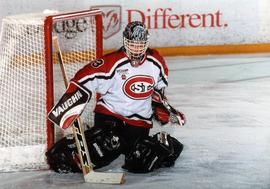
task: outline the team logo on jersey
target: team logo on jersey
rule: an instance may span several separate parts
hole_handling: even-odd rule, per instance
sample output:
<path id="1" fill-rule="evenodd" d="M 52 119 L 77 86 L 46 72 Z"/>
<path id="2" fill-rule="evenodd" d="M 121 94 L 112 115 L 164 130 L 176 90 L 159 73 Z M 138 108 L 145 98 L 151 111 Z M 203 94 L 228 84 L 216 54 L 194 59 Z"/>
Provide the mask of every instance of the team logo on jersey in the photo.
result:
<path id="1" fill-rule="evenodd" d="M 102 59 L 97 59 L 95 60 L 90 63 L 93 68 L 97 68 L 103 65 L 104 64 L 104 60 Z"/>
<path id="2" fill-rule="evenodd" d="M 144 75 L 139 75 L 131 77 L 124 83 L 123 87 L 123 91 L 127 97 L 137 100 L 146 99 L 150 97 L 152 95 L 153 91 L 154 83 L 155 83 L 153 77 Z"/>

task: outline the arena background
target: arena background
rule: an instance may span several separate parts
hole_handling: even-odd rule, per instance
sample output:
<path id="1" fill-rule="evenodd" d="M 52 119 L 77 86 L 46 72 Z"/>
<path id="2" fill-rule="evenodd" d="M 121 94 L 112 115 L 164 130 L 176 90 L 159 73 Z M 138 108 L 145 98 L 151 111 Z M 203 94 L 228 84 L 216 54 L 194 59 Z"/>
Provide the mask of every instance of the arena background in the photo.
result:
<path id="1" fill-rule="evenodd" d="M 172 0 L 168 1 L 138 0 L 79 0 L 0 0 L 0 20 L 9 15 L 38 12 L 48 9 L 63 11 L 72 11 L 100 7 L 104 12 L 104 43 L 106 52 L 118 48 L 122 42 L 122 32 L 127 22 L 135 19 L 142 20 L 150 27 L 151 37 L 151 47 L 157 47 L 163 55 L 182 55 L 176 56 L 164 57 L 169 69 L 169 86 L 166 91 L 169 101 L 175 108 L 184 112 L 187 118 L 187 123 L 183 128 L 171 124 L 161 127 L 156 123 L 150 134 L 165 131 L 181 141 L 185 146 L 183 152 L 173 168 L 164 168 L 148 174 L 137 174 L 127 173 L 126 182 L 123 186 L 85 183 L 81 174 L 58 174 L 49 170 L 14 172 L 0 172 L 0 189 L 27 189 L 31 188 L 46 189 L 105 189 L 165 189 L 270 189 L 270 121 L 269 116 L 270 108 L 270 25 L 270 0 L 264 0 Z M 10 77 L 2 77 L 9 73 L 24 73 L 24 63 L 15 67 L 7 66 L 4 72 L 0 69 L 0 86 L 9 87 Z M 3 153 L 0 148 L 0 170 L 6 162 L 1 160 L 5 156 L 14 163 L 23 161 L 11 152 L 22 153 L 16 148 L 5 148 Z M 99 170 L 109 172 L 123 172 L 122 166 L 124 161 L 123 155 L 110 165 Z M 25 90 L 29 89 L 35 80 L 26 79 L 27 73 L 21 77 L 13 74 L 21 84 L 25 84 Z M 8 115 L 16 111 L 20 103 L 9 111 L 1 104 L 0 109 Z M 11 88 L 11 92 L 6 95 L 21 94 Z M 21 136 L 11 135 L 10 139 L 16 139 Z M 10 48 L 11 52 L 17 43 L 12 43 Z M 31 102 L 27 109 L 35 109 Z M 31 94 L 26 91 L 27 97 L 32 100 Z M 63 83 L 59 73 L 59 82 Z M 23 94 L 20 99 L 26 99 Z M 33 155 L 30 159 L 39 157 Z"/>
<path id="2" fill-rule="evenodd" d="M 124 27 L 129 21 L 140 20 L 144 22 L 149 28 L 151 35 L 151 47 L 155 47 L 164 55 L 181 55 L 204 54 L 246 53 L 261 52 L 270 52 L 270 0 L 251 1 L 247 0 L 211 0 L 205 1 L 201 0 L 197 1 L 173 0 L 169 1 L 161 0 L 152 1 L 136 0 L 125 1 L 121 0 L 83 0 L 79 1 L 73 0 L 67 0 L 64 2 L 60 0 L 35 1 L 27 0 L 10 0 L 8 1 L 0 1 L 0 20 L 6 16 L 10 15 L 34 12 L 40 12 L 46 9 L 62 11 L 70 11 L 87 9 L 91 7 L 96 8 L 101 8 L 104 12 L 104 49 L 107 51 L 118 48 L 122 42 L 122 32 Z"/>

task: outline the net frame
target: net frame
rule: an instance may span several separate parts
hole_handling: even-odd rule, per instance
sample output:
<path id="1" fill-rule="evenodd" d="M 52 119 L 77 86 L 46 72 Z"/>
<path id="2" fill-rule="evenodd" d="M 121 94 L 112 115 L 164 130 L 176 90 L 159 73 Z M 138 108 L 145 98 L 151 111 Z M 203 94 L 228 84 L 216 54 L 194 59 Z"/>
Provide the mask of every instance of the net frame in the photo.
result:
<path id="1" fill-rule="evenodd" d="M 31 69 L 34 64 L 34 72 L 41 72 L 33 78 L 39 77 L 38 82 L 42 81 L 42 104 L 43 102 L 42 111 L 38 114 L 42 116 L 42 125 L 42 129 L 37 131 L 41 131 L 43 136 L 41 141 L 43 146 L 41 151 L 40 147 L 34 144 L 34 146 L 30 147 L 23 143 L 12 143 L 12 141 L 7 143 L 0 143 L 0 172 L 40 169 L 48 168 L 44 159 L 46 150 L 52 147 L 56 139 L 55 134 L 55 127 L 47 118 L 47 113 L 52 107 L 56 100 L 55 95 L 55 83 L 54 75 L 55 67 L 59 67 L 59 65 L 55 65 L 55 55 L 52 43 L 53 31 L 54 30 L 53 25 L 55 22 L 63 20 L 76 19 L 84 17 L 92 17 L 95 21 L 94 25 L 95 29 L 95 33 L 93 38 L 95 45 L 95 58 L 98 58 L 102 56 L 103 45 L 102 32 L 102 12 L 98 10 L 87 10 L 83 11 L 80 11 L 68 13 L 57 13 L 52 15 L 36 13 L 16 16 L 18 15 L 11 16 L 6 19 L 6 22 L 2 22 L 2 28 L 0 36 L 0 52 L 1 62 L 4 66 L 0 65 L 0 84 L 4 84 L 3 80 L 8 80 L 9 76 L 5 74 L 20 72 L 14 76 L 17 82 L 26 84 L 26 88 L 32 86 L 32 82 L 27 84 L 28 80 L 24 82 L 20 81 L 25 78 L 20 78 L 25 69 Z M 40 34 L 37 43 L 41 44 L 33 53 L 29 53 L 27 48 L 23 49 L 22 53 L 17 50 L 16 46 L 23 44 L 25 39 L 20 32 L 15 30 L 17 26 L 25 32 L 28 32 L 28 29 L 35 28 L 39 29 Z M 16 110 L 21 104 L 16 105 L 12 110 L 1 105 L 4 102 L 3 97 L 4 92 L 0 91 L 1 104 L 0 105 L 0 111 L 4 118 L 8 119 L 4 123 L 1 115 L 0 125 L 6 125 L 12 128 L 13 124 L 12 119 L 6 118 L 5 112 L 6 110 L 9 117 L 13 116 L 12 111 Z M 17 134 L 7 136 L 13 132 L 12 130 L 4 133 L 5 134 L 0 133 L 0 139 L 5 138 L 16 141 Z M 20 161 L 28 162 L 28 158 L 31 162 L 38 158 L 38 162 L 42 161 L 42 164 L 28 164 L 24 167 L 20 167 Z M 11 41 L 3 39 L 8 35 L 3 28 L 4 24 L 8 24 L 11 23 L 11 30 L 8 25 L 4 27 L 12 32 Z M 28 153 L 31 150 L 30 156 L 25 156 L 20 159 L 16 158 L 24 151 Z M 12 93 L 17 92 L 12 87 L 10 92 L 8 88 L 8 95 L 12 96 Z M 27 95 L 27 98 L 31 99 L 31 94 L 27 94 L 19 97 L 23 99 Z M 12 168 L 10 169 L 5 167 L 5 165 L 9 165 L 12 161 Z M 26 59 L 30 59 L 30 61 L 38 61 L 36 62 L 31 62 L 31 65 L 27 65 L 28 63 Z M 14 114 L 17 121 L 21 115 Z M 41 106 L 34 110 L 32 111 L 40 110 Z M 31 48 L 35 47 L 31 42 Z M 20 111 L 20 114 L 28 113 Z M 32 125 L 29 125 L 31 130 L 32 133 Z M 26 117 L 27 120 L 31 120 L 31 118 Z M 18 144 L 19 148 L 13 146 Z M 6 62 L 8 62 L 8 66 L 5 66 Z M 0 87 L 1 91 L 5 87 Z M 31 122 L 34 126 L 36 122 Z M 5 145 L 8 145 L 7 149 L 5 149 Z M 4 53 L 9 53 L 9 56 L 8 56 Z M 12 24 L 13 20 L 16 24 Z M 35 69 L 37 65 L 39 69 Z M 34 40 L 32 37 L 30 41 Z M 0 127 L 1 133 L 3 131 Z M 23 124 L 18 126 L 24 126 Z M 15 69 L 11 72 L 9 71 Z M 26 134 L 28 135 L 28 130 Z"/>
<path id="2" fill-rule="evenodd" d="M 56 21 L 61 21 L 84 17 L 89 16 L 95 16 L 96 26 L 96 58 L 100 58 L 102 56 L 103 48 L 103 35 L 102 30 L 103 32 L 102 19 L 102 12 L 97 9 L 93 9 L 95 10 L 90 10 L 74 12 L 70 13 L 59 14 L 46 17 L 45 21 L 44 22 L 44 30 L 45 52 L 45 59 L 46 65 L 45 69 L 46 77 L 46 100 L 47 98 L 46 108 L 47 114 L 52 108 L 54 104 L 54 89 L 53 68 L 53 46 L 52 41 L 53 22 Z M 47 122 L 47 147 L 48 149 L 52 147 L 55 141 L 55 139 L 54 124 L 46 118 Z"/>

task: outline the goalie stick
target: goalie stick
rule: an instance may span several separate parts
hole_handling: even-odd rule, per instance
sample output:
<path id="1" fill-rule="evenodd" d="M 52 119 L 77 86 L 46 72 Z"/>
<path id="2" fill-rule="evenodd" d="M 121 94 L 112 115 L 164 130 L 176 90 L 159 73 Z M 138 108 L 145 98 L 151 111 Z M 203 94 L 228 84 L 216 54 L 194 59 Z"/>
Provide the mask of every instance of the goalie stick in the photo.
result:
<path id="1" fill-rule="evenodd" d="M 124 183 L 124 173 L 115 173 L 99 172 L 95 172 L 93 169 L 88 149 L 85 138 L 84 132 L 82 129 L 82 123 L 80 118 L 79 116 L 72 127 L 73 133 L 75 137 L 76 145 L 79 153 L 80 161 L 81 166 L 84 177 L 85 182 L 94 183 L 116 184 L 120 184 Z M 53 37 L 53 42 L 58 58 L 63 78 L 66 88 L 68 85 L 68 78 L 67 78 L 64 66 L 62 55 L 60 48 L 58 39 L 55 35 L 55 37 Z"/>

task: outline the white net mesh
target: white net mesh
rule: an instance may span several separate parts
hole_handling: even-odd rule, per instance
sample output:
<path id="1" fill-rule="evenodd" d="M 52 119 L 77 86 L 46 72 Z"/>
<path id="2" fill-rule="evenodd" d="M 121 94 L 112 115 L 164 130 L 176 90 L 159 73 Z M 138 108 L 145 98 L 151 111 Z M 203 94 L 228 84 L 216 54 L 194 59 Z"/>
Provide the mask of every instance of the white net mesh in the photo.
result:
<path id="1" fill-rule="evenodd" d="M 47 167 L 44 156 L 47 140 L 46 129 L 46 78 L 45 74 L 44 41 L 44 20 L 46 15 L 42 14 L 29 14 L 9 17 L 3 20 L 2 25 L 0 43 L 0 155 L 0 171 L 7 171 L 33 169 L 41 169 Z M 53 34 L 58 36 L 61 50 L 64 56 L 64 62 L 69 80 L 73 76 L 75 72 L 96 57 L 96 41 L 95 20 L 93 16 L 77 19 L 55 22 Z M 65 90 L 59 64 L 54 64 L 53 66 L 55 101 L 57 101 Z M 82 116 L 85 123 L 92 125 L 92 110 L 95 102 L 91 102 Z M 56 57 L 54 54 L 54 62 L 58 62 Z"/>

